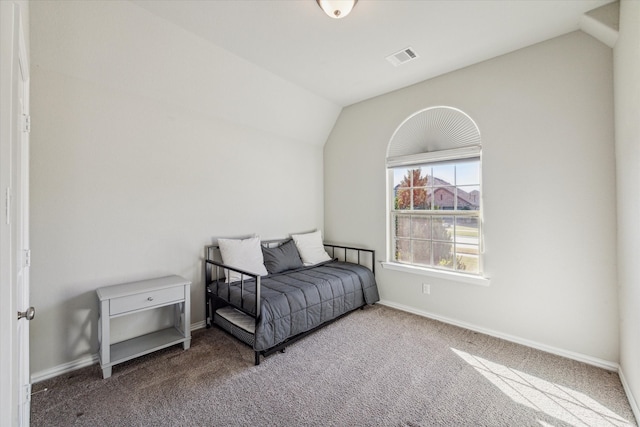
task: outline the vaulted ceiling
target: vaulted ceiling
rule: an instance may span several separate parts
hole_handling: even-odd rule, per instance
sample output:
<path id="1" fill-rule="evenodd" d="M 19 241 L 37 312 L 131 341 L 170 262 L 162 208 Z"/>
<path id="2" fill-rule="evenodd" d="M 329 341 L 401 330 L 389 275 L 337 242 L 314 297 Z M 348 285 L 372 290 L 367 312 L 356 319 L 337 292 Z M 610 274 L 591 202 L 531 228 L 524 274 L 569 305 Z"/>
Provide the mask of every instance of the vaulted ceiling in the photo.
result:
<path id="1" fill-rule="evenodd" d="M 555 37 L 579 29 L 579 21 L 583 14 L 612 0 L 360 0 L 350 15 L 342 19 L 330 19 L 318 6 L 315 0 L 270 0 L 156 1 L 132 0 L 135 4 L 175 24 L 256 65 L 320 96 L 339 106 L 345 106 Z M 395 67 L 384 58 L 408 47 L 413 48 L 419 58 Z"/>

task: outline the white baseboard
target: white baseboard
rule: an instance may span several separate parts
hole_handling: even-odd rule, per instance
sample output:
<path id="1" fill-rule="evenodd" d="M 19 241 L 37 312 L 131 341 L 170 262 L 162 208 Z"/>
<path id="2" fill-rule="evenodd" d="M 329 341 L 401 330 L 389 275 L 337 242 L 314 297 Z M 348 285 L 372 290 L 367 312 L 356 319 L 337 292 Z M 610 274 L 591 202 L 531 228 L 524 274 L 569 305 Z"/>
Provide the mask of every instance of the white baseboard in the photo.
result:
<path id="1" fill-rule="evenodd" d="M 99 363 L 99 357 L 98 353 L 83 356 L 73 361 L 62 364 L 51 368 L 36 372 L 31 374 L 31 383 L 34 384 L 61 375 L 95 364 Z M 191 331 L 197 330 L 205 327 L 205 320 L 191 324 Z"/>
<path id="2" fill-rule="evenodd" d="M 620 368 L 618 372 L 622 384 L 635 417 L 637 422 L 640 422 L 640 407 L 627 382 L 622 368 Z"/>
<path id="3" fill-rule="evenodd" d="M 449 324 L 467 329 L 533 348 L 570 359 L 582 362 L 608 370 L 618 372 L 619 368 L 618 363 L 605 360 L 582 354 L 551 346 L 489 329 L 424 311 L 401 304 L 385 300 L 380 300 L 379 304 L 443 322 Z"/>
<path id="4" fill-rule="evenodd" d="M 206 325 L 204 320 L 201 321 L 196 323 L 191 324 L 191 331 L 192 331 L 204 328 Z"/>
<path id="5" fill-rule="evenodd" d="M 31 383 L 33 384 L 71 372 L 94 364 L 99 363 L 99 357 L 97 353 L 93 354 L 87 355 L 73 361 L 63 364 L 31 374 Z"/>

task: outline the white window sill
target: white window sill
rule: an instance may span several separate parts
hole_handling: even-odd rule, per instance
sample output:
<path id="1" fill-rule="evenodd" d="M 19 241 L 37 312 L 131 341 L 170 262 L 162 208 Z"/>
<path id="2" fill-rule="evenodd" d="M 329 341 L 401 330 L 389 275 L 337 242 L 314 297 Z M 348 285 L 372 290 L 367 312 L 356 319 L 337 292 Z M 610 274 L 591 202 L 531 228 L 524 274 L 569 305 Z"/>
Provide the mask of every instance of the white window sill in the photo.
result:
<path id="1" fill-rule="evenodd" d="M 446 271 L 430 268 L 391 262 L 381 262 L 383 268 L 398 271 L 444 279 L 461 283 L 483 286 L 490 286 L 490 279 L 485 277 L 455 272 Z"/>

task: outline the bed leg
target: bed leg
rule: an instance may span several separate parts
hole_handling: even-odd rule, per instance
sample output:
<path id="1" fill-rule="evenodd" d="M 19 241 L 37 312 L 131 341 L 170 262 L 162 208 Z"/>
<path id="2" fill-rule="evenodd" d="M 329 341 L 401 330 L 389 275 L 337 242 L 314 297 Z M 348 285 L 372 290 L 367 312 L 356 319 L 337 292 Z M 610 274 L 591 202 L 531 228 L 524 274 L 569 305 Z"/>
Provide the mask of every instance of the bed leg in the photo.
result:
<path id="1" fill-rule="evenodd" d="M 261 365 L 260 364 L 260 353 L 257 351 L 254 352 L 255 356 L 255 366 Z"/>
<path id="2" fill-rule="evenodd" d="M 286 347 L 285 347 L 281 349 L 280 352 L 281 353 L 285 353 L 286 351 Z"/>

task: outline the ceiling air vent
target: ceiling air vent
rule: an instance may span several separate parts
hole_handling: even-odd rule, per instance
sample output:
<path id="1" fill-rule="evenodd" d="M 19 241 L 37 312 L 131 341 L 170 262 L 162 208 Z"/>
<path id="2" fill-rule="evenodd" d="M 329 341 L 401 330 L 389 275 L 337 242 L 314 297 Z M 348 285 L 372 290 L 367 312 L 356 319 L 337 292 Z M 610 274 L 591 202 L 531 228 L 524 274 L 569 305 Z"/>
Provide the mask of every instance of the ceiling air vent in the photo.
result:
<path id="1" fill-rule="evenodd" d="M 418 58 L 418 56 L 412 48 L 408 47 L 385 58 L 393 65 L 398 66 L 414 59 Z"/>

